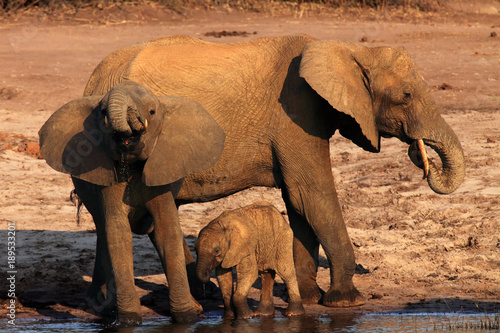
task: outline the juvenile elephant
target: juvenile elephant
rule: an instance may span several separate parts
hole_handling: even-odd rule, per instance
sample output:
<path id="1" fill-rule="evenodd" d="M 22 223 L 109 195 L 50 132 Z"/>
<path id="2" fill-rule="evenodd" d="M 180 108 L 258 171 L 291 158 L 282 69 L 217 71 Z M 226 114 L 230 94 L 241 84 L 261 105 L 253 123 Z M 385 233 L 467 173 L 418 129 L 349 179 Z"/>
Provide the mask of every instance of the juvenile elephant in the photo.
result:
<path id="1" fill-rule="evenodd" d="M 285 312 L 286 316 L 301 315 L 305 313 L 300 296 L 293 261 L 293 232 L 278 210 L 268 203 L 262 202 L 223 213 L 201 230 L 195 245 L 197 254 L 196 276 L 204 283 L 208 282 L 210 278 L 210 272 L 215 268 L 224 303 L 224 318 L 234 318 L 232 307 L 234 305 L 238 319 L 252 318 L 254 314 L 247 305 L 247 298 L 248 292 L 259 274 L 262 285 L 260 302 L 255 312 L 256 316 L 274 315 L 273 296 L 274 279 L 276 272 L 286 284 L 289 296 L 289 305 Z M 237 279 L 237 286 L 233 295 L 233 278 L 232 269 L 236 265 Z"/>
<path id="2" fill-rule="evenodd" d="M 343 220 L 331 170 L 329 139 L 336 131 L 364 149 L 373 152 L 380 151 L 380 137 L 395 137 L 410 145 L 409 153 L 417 166 L 424 169 L 430 187 L 437 193 L 452 193 L 463 181 L 465 170 L 462 148 L 456 135 L 440 115 L 429 93 L 429 88 L 406 52 L 402 49 L 387 47 L 373 48 L 341 41 L 317 40 L 307 35 L 262 38 L 236 44 L 215 44 L 184 36 L 169 37 L 124 48 L 106 57 L 93 72 L 85 90 L 85 96 L 102 95 L 119 82 L 129 79 L 145 84 L 156 94 L 170 94 L 194 99 L 203 105 L 223 129 L 227 137 L 222 157 L 208 170 L 187 176 L 176 199 L 177 204 L 214 200 L 253 186 L 277 187 L 281 189 L 294 235 L 294 256 L 302 302 L 317 302 L 321 295 L 316 280 L 318 250 L 320 242 L 329 260 L 331 283 L 322 303 L 328 306 L 350 306 L 362 303 L 362 298 L 352 282 L 355 266 L 354 252 Z M 426 158 L 424 144 L 436 150 L 442 162 L 440 169 Z M 189 266 L 194 261 L 187 251 Z"/>
<path id="3" fill-rule="evenodd" d="M 96 227 L 98 239 L 94 279 L 88 294 L 95 299 L 103 281 L 106 282 L 106 304 L 111 305 L 102 313 L 117 325 L 137 324 L 141 322 L 140 302 L 135 290 L 132 251 L 132 233 L 148 234 L 160 257 L 169 285 L 169 294 L 172 316 L 178 322 L 191 321 L 197 318 L 196 304 L 190 293 L 186 272 L 183 247 L 183 235 L 181 231 L 175 201 L 185 176 L 211 167 L 221 155 L 225 137 L 224 133 L 214 120 L 198 103 L 182 97 L 156 96 L 145 87 L 135 82 L 126 81 L 115 86 L 104 96 L 90 96 L 71 101 L 59 109 L 48 119 L 39 132 L 42 155 L 50 166 L 58 171 L 71 174 L 77 193 L 93 217 Z"/>

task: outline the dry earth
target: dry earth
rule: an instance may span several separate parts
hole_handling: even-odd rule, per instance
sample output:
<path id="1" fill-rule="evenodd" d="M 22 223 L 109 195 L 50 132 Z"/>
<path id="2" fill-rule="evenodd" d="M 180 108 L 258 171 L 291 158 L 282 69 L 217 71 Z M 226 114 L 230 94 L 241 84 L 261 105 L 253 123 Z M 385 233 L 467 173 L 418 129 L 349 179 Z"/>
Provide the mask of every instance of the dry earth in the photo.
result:
<path id="1" fill-rule="evenodd" d="M 73 18 L 21 17 L 0 20 L 0 200 L 1 244 L 6 244 L 8 224 L 16 226 L 16 289 L 18 317 L 73 318 L 94 318 L 83 300 L 92 270 L 96 235 L 91 217 L 84 211 L 80 225 L 75 222 L 76 209 L 68 198 L 72 187 L 70 178 L 51 169 L 36 154 L 37 131 L 52 112 L 65 103 L 81 96 L 87 79 L 100 60 L 112 51 L 129 44 L 174 34 L 186 34 L 219 43 L 228 43 L 266 36 L 306 33 L 316 37 L 361 42 L 369 46 L 388 45 L 406 48 L 417 64 L 446 120 L 460 137 L 466 157 L 467 172 L 464 184 L 453 195 L 441 196 L 433 193 L 406 155 L 407 147 L 396 139 L 382 140 L 382 152 L 378 154 L 367 153 L 337 134 L 330 141 L 333 170 L 347 226 L 354 245 L 359 269 L 353 280 L 367 299 L 366 305 L 353 309 L 332 309 L 317 305 L 305 307 L 309 314 L 324 314 L 412 310 L 425 311 L 457 311 L 462 310 L 500 312 L 500 36 L 500 18 L 499 14 L 465 13 L 424 15 L 420 13 L 389 15 L 373 12 L 327 15 L 305 13 L 284 17 L 236 13 L 227 11 L 195 12 L 188 16 L 152 14 L 145 10 L 135 12 L 128 10 L 126 14 L 94 17 L 94 13 L 79 14 Z M 146 316 L 168 315 L 166 282 L 154 249 L 145 236 L 133 238 L 136 284 Z M 191 244 L 201 227 L 225 210 L 265 199 L 285 212 L 278 190 L 257 187 L 215 202 L 182 206 L 180 212 L 184 234 Z M 3 305 L 8 303 L 6 276 L 6 247 L 2 246 L 1 281 Z M 324 289 L 330 284 L 324 258 L 319 271 L 319 282 Z M 220 314 L 220 300 L 201 301 L 209 313 Z M 276 301 L 282 308 L 285 304 L 280 297 L 283 286 L 279 283 Z M 256 299 L 259 289 L 252 289 L 252 298 Z M 0 311 L 5 319 L 5 306 Z"/>

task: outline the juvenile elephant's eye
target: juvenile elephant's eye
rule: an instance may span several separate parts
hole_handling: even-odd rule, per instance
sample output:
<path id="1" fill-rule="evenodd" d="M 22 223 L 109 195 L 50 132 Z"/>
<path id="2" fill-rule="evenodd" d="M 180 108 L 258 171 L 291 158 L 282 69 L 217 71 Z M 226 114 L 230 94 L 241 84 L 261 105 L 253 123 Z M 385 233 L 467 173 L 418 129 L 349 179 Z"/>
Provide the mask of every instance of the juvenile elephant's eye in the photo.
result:
<path id="1" fill-rule="evenodd" d="M 150 115 L 153 115 L 157 112 L 153 109 L 152 109 L 149 111 Z"/>
<path id="2" fill-rule="evenodd" d="M 409 92 L 405 92 L 404 95 L 405 100 L 406 99 L 410 99 L 411 97 L 411 93 Z"/>
<path id="3" fill-rule="evenodd" d="M 219 247 L 217 247 L 216 249 L 215 247 L 214 254 L 216 256 L 217 256 L 221 254 L 221 251 Z"/>

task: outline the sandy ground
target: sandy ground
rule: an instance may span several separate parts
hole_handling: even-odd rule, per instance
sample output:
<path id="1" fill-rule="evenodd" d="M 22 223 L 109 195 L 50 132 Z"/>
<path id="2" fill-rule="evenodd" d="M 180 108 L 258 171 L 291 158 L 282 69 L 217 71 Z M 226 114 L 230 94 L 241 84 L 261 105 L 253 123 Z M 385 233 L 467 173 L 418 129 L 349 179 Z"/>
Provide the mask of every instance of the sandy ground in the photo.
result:
<path id="1" fill-rule="evenodd" d="M 80 225 L 75 222 L 76 209 L 68 198 L 72 187 L 69 176 L 54 172 L 36 153 L 37 131 L 48 117 L 62 104 L 81 96 L 88 77 L 101 59 L 112 51 L 132 43 L 175 34 L 187 34 L 220 44 L 282 34 L 306 33 L 316 37 L 361 42 L 369 46 L 388 45 L 406 48 L 416 62 L 445 118 L 460 138 L 466 157 L 467 174 L 464 184 L 453 194 L 446 196 L 435 195 L 421 178 L 422 174 L 406 157 L 407 146 L 395 139 L 382 141 L 382 152 L 378 154 L 367 153 L 337 134 L 331 140 L 333 170 L 345 219 L 354 246 L 359 269 L 353 280 L 368 301 L 364 306 L 346 310 L 332 309 L 317 305 L 306 306 L 307 313 L 376 312 L 410 310 L 427 311 L 485 311 L 496 314 L 500 308 L 500 39 L 500 15 L 465 13 L 424 15 L 420 13 L 389 15 L 378 13 L 321 16 L 305 13 L 284 17 L 214 11 L 186 16 L 163 14 L 150 20 L 146 9 L 137 15 L 129 11 L 127 17 L 110 16 L 94 20 L 92 14 L 76 16 L 73 20 L 41 17 L 6 19 L 0 21 L 0 208 L 1 244 L 6 244 L 8 225 L 16 225 L 16 254 L 15 258 L 17 317 L 74 318 L 94 318 L 83 297 L 91 279 L 96 235 L 91 217 L 84 210 Z M 156 253 L 146 237 L 133 238 L 136 283 L 145 316 L 168 315 L 167 288 Z M 238 207 L 263 199 L 269 201 L 285 212 L 278 190 L 257 187 L 214 202 L 181 206 L 180 213 L 185 237 L 191 244 L 201 228 L 224 210 Z M 7 306 L 7 253 L 3 245 L 0 278 L 2 286 L 1 301 Z M 209 313 L 220 313 L 221 299 L 201 301 Z M 325 288 L 330 284 L 324 257 L 319 272 L 319 284 Z M 286 305 L 281 298 L 283 285 L 278 283 L 276 302 L 282 309 Z M 254 287 L 251 294 L 254 306 L 259 291 Z M 224 31 L 248 32 L 243 34 L 220 33 Z M 6 309 L 3 305 L 0 313 L 3 320 Z"/>

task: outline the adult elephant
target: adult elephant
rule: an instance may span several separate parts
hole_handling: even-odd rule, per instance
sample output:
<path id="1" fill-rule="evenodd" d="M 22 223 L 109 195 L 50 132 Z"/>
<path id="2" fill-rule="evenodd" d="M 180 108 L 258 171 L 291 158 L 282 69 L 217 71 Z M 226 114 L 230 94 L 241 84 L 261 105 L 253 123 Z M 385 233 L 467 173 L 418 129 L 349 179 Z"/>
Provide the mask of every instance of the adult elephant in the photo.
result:
<path id="1" fill-rule="evenodd" d="M 336 131 L 369 152 L 379 152 L 381 137 L 396 137 L 410 145 L 409 152 L 413 162 L 423 170 L 430 186 L 435 192 L 445 194 L 454 191 L 464 179 L 464 157 L 458 137 L 440 115 L 429 94 L 428 86 L 405 51 L 397 48 L 383 47 L 371 48 L 341 41 L 317 40 L 307 35 L 261 38 L 244 43 L 215 44 L 184 36 L 169 37 L 123 48 L 107 56 L 93 72 L 85 89 L 85 96 L 103 94 L 120 81 L 133 80 L 143 84 L 156 93 L 182 96 L 196 100 L 213 116 L 226 133 L 225 149 L 219 161 L 210 169 L 187 177 L 176 199 L 177 204 L 214 200 L 254 186 L 277 187 L 281 189 L 294 235 L 294 256 L 301 296 L 305 302 L 316 302 L 322 297 L 316 282 L 318 248 L 322 244 L 330 264 L 331 283 L 322 303 L 329 306 L 352 306 L 362 303 L 362 297 L 352 282 L 355 266 L 354 252 L 344 223 L 335 188 L 329 151 L 329 139 Z M 440 156 L 443 168 L 438 168 L 426 157 L 424 144 L 434 149 Z M 193 262 L 191 255 L 186 251 L 188 264 Z"/>
<path id="2" fill-rule="evenodd" d="M 114 325 L 136 325 L 142 321 L 140 302 L 134 284 L 132 247 L 132 233 L 148 234 L 158 253 L 170 287 L 169 299 L 173 319 L 178 322 L 189 322 L 198 319 L 197 309 L 201 308 L 190 294 L 184 259 L 182 233 L 174 200 L 186 175 L 206 169 L 212 166 L 222 154 L 225 136 L 221 128 L 199 103 L 185 98 L 169 96 L 156 96 L 144 86 L 132 81 L 126 81 L 115 86 L 105 95 L 84 97 L 67 103 L 50 117 L 39 132 L 41 153 L 51 167 L 58 171 L 71 174 L 76 192 L 92 215 L 95 223 L 98 237 L 96 260 L 98 268 L 94 272 L 94 278 L 101 281 L 97 288 L 95 283 L 89 292 L 95 297 L 102 284 L 106 284 L 105 302 L 97 302 L 101 314 Z"/>

